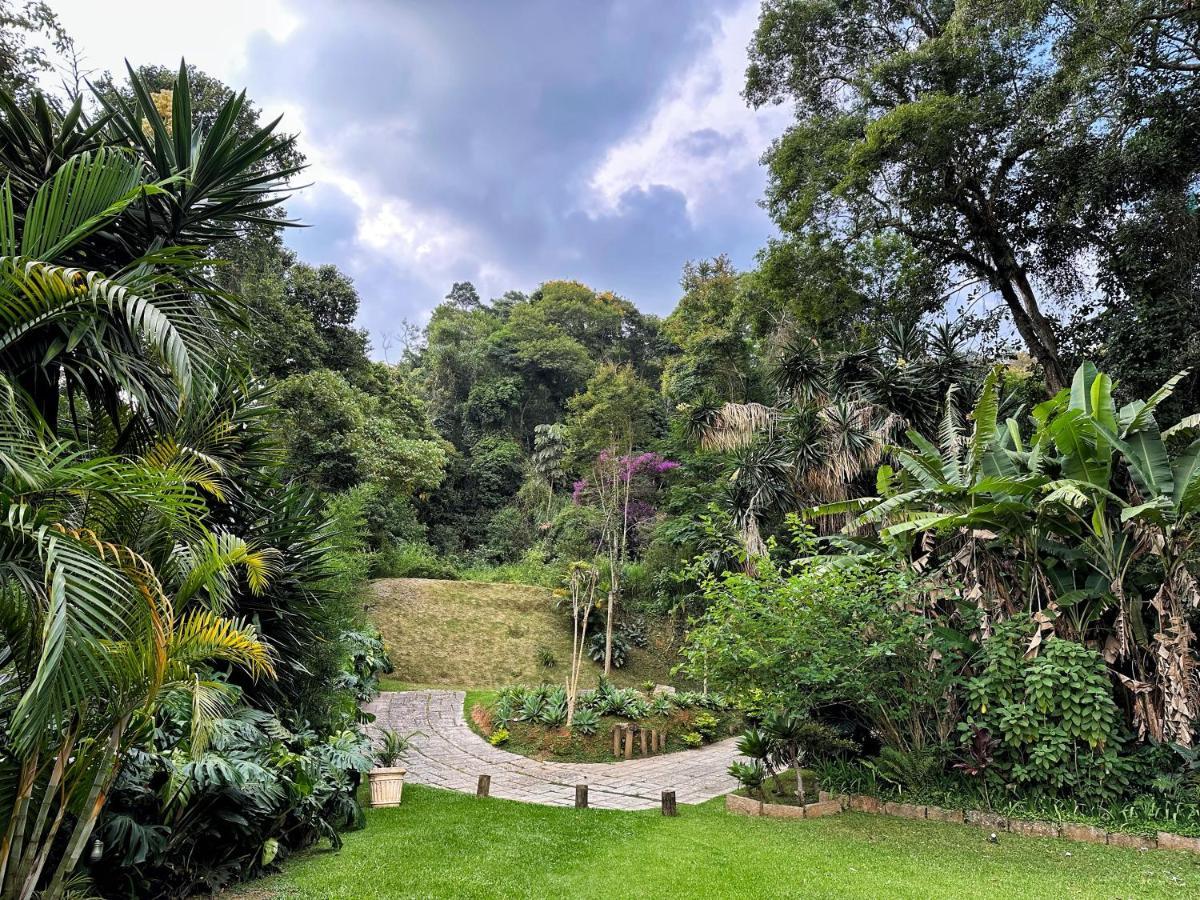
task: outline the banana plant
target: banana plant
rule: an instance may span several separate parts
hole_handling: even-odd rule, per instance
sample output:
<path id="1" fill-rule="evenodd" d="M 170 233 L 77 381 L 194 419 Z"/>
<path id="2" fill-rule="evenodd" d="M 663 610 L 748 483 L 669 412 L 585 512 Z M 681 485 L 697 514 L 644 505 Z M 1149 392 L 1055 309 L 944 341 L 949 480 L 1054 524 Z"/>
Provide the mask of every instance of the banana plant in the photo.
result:
<path id="1" fill-rule="evenodd" d="M 1131 694 L 1134 724 L 1141 734 L 1190 746 L 1195 737 L 1192 723 L 1200 712 L 1200 691 L 1188 614 L 1200 601 L 1200 592 L 1188 567 L 1197 539 L 1196 513 L 1200 503 L 1200 440 L 1173 454 L 1170 439 L 1195 429 L 1194 418 L 1162 433 L 1154 413 L 1184 375 L 1176 376 L 1149 398 L 1116 407 L 1113 382 L 1088 362 L 1077 369 L 1070 387 L 1032 410 L 1025 426 L 1015 417 L 999 422 L 999 369 L 987 375 L 971 417 L 974 423 L 968 435 L 954 419 L 949 401 L 938 444 L 909 431 L 909 446 L 893 449 L 897 466 L 879 469 L 877 496 L 811 509 L 810 517 L 854 511 L 848 534 L 874 533 L 878 543 L 903 553 L 918 569 L 940 568 L 962 586 L 958 596 L 979 608 L 984 638 L 992 621 L 1024 610 L 1043 626 L 1028 650 L 1035 653 L 1043 636 L 1054 632 L 1101 647 L 1115 677 Z M 1146 584 L 1146 560 L 1155 560 L 1157 576 Z"/>

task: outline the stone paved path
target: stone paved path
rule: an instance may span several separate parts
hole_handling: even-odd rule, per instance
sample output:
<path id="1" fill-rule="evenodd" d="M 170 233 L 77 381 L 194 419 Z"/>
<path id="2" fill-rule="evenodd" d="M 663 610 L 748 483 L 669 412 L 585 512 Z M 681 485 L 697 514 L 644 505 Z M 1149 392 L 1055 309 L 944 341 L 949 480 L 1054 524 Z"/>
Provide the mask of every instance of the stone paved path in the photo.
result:
<path id="1" fill-rule="evenodd" d="M 432 690 L 384 693 L 365 708 L 376 715 L 375 729 L 394 729 L 404 734 L 418 729 L 403 763 L 410 781 L 473 794 L 480 774 L 491 774 L 491 796 L 547 805 L 573 806 L 575 784 L 588 783 L 591 807 L 631 810 L 658 807 L 663 789 L 674 789 L 679 803 L 697 803 L 732 791 L 738 784 L 725 771 L 738 755 L 734 738 L 693 750 L 611 763 L 541 762 L 493 747 L 472 731 L 463 719 L 464 692 Z"/>

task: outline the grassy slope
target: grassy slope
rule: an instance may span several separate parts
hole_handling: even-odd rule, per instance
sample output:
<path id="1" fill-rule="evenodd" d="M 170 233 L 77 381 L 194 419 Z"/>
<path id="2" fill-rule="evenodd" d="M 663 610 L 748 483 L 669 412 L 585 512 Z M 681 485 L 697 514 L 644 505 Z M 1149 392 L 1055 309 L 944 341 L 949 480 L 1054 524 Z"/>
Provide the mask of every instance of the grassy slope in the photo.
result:
<path id="1" fill-rule="evenodd" d="M 490 800 L 408 785 L 400 808 L 371 811 L 369 829 L 348 835 L 340 853 L 318 852 L 290 862 L 282 874 L 249 886 L 244 896 L 258 898 L 511 897 L 547 896 L 944 898 L 1184 897 L 1200 895 L 1200 860 L 1183 853 L 1147 852 L 1008 835 L 989 845 L 984 832 L 968 827 L 857 814 L 807 821 L 748 819 L 726 815 L 718 800 L 698 807 L 681 807 L 679 819 L 665 819 L 656 812 L 579 811 Z"/>
<path id="2" fill-rule="evenodd" d="M 384 579 L 374 582 L 371 617 L 381 629 L 396 669 L 383 688 L 430 686 L 494 688 L 517 682 L 565 681 L 571 653 L 570 621 L 555 607 L 551 591 L 542 587 L 476 582 L 417 579 Z M 669 681 L 669 649 L 656 650 L 652 648 L 631 650 L 629 665 L 617 671 L 614 680 L 621 685 L 639 685 L 643 680 Z M 541 668 L 537 658 L 538 647 L 549 647 L 558 661 L 554 668 Z M 589 661 L 585 685 L 591 686 L 600 668 Z M 664 649 L 667 641 L 661 636 L 657 642 Z"/>

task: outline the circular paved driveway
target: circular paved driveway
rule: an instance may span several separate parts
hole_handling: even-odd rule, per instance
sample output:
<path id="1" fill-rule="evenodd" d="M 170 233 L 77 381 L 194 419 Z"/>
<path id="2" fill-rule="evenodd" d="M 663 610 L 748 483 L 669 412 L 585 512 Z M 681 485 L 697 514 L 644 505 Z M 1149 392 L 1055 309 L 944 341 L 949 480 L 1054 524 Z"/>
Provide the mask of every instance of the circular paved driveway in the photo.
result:
<path id="1" fill-rule="evenodd" d="M 473 794 L 480 774 L 491 775 L 491 796 L 540 804 L 569 806 L 574 804 L 574 785 L 588 783 L 590 807 L 631 810 L 658 807 L 662 790 L 674 790 L 679 803 L 698 803 L 732 791 L 738 784 L 725 770 L 738 756 L 734 737 L 699 749 L 610 763 L 541 762 L 493 747 L 470 729 L 463 719 L 464 692 L 432 690 L 384 693 L 365 708 L 376 715 L 375 729 L 393 729 L 405 734 L 414 730 L 421 732 L 413 737 L 411 747 L 403 761 L 409 781 Z"/>

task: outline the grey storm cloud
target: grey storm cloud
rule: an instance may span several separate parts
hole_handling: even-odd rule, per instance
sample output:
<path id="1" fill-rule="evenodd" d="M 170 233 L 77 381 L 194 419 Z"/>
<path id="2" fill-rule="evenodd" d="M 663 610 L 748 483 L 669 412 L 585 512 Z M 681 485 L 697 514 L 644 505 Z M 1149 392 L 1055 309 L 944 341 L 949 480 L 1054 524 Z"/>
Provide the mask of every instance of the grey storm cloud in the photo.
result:
<path id="1" fill-rule="evenodd" d="M 726 252 L 745 265 L 769 231 L 758 205 L 763 179 L 755 167 L 713 187 L 714 201 L 701 219 L 689 214 L 687 199 L 678 190 L 657 184 L 631 188 L 610 208 L 597 212 L 588 208 L 589 181 L 611 147 L 647 121 L 674 78 L 711 49 L 718 18 L 740 3 L 673 0 L 610 2 L 363 2 L 300 4 L 303 23 L 280 43 L 261 35 L 249 46 L 247 78 L 263 107 L 285 102 L 303 110 L 302 147 L 318 148 L 322 160 L 353 178 L 366 197 L 394 198 L 429 221 L 449 223 L 471 239 L 438 261 L 438 268 L 458 279 L 487 280 L 486 271 L 508 273 L 517 283 L 485 287 L 529 289 L 547 278 L 572 277 L 625 294 L 647 310 L 667 311 L 677 298 L 679 273 L 684 260 Z M 335 185 L 317 183 L 289 201 L 289 210 L 312 226 L 288 237 L 306 261 L 339 263 L 359 280 L 364 323 L 376 331 L 403 317 L 416 318 L 441 298 L 420 262 L 356 240 L 361 207 Z M 679 135 L 681 153 L 701 156 L 727 148 L 729 138 L 709 127 Z"/>

